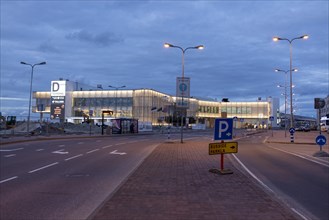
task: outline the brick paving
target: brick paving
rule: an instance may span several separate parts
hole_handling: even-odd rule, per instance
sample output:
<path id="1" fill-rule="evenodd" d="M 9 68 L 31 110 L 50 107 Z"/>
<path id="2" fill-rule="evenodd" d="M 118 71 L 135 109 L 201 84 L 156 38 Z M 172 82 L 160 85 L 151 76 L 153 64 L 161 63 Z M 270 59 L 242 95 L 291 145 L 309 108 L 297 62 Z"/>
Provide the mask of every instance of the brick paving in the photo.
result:
<path id="1" fill-rule="evenodd" d="M 236 219 L 251 220 L 259 219 L 263 220 L 298 219 L 298 216 L 261 188 L 254 180 L 242 173 L 234 167 L 227 157 L 225 161 L 224 168 L 228 168 L 235 173 L 227 175 L 220 175 L 207 171 L 212 168 L 219 168 L 220 164 L 220 155 L 208 156 L 208 141 L 188 141 L 183 144 L 177 143 L 165 143 L 156 148 L 126 181 L 103 206 L 98 212 L 94 214 L 92 219 L 97 220 L 105 219 L 108 220 L 142 220 L 153 219 L 160 220 L 164 219 L 169 220 L 180 219 L 184 220 L 209 219 L 232 220 Z"/>

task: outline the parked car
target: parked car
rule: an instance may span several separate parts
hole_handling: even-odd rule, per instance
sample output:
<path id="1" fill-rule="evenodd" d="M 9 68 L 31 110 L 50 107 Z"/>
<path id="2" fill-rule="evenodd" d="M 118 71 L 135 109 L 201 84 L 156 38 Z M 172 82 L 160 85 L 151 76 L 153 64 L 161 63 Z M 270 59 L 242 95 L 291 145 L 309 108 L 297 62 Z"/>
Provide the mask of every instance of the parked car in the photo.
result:
<path id="1" fill-rule="evenodd" d="M 299 131 L 309 132 L 311 130 L 309 126 L 302 126 L 298 127 L 294 130 Z"/>

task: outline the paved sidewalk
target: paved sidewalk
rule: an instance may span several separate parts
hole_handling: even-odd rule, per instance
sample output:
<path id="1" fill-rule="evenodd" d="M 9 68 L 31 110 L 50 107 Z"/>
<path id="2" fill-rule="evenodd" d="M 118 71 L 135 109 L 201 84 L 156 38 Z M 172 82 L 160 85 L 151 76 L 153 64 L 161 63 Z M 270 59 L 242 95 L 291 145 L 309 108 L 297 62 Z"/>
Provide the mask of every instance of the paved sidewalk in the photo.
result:
<path id="1" fill-rule="evenodd" d="M 315 155 L 320 159 L 327 161 L 329 161 L 329 135 L 323 131 L 322 134 L 327 138 L 327 142 L 322 148 L 322 152 L 320 155 L 320 146 L 315 143 L 315 140 L 319 133 L 318 131 L 304 132 L 295 132 L 295 143 L 290 143 L 290 135 L 288 131 L 286 138 L 284 132 L 285 131 L 274 131 L 273 136 L 270 131 L 266 134 L 269 136 L 266 142 L 273 146 L 282 150 L 287 151 L 298 154 L 306 155 L 312 157 Z"/>
<path id="2" fill-rule="evenodd" d="M 99 220 L 103 219 L 110 220 L 140 220 L 155 219 L 159 220 L 163 219 L 168 220 L 182 219 L 183 220 L 203 219 L 210 220 L 215 219 L 222 220 L 231 219 L 251 220 L 260 219 L 262 220 L 299 219 L 299 217 L 269 194 L 262 189 L 254 180 L 248 177 L 235 168 L 227 158 L 223 168 L 232 170 L 235 173 L 228 175 L 220 175 L 208 172 L 212 168 L 219 168 L 220 164 L 220 155 L 208 156 L 208 145 L 209 141 L 197 141 L 189 140 L 183 144 L 177 142 L 173 143 L 165 143 L 156 148 L 146 160 L 136 170 L 109 200 L 104 203 L 103 207 L 94 214 L 90 219 Z"/>

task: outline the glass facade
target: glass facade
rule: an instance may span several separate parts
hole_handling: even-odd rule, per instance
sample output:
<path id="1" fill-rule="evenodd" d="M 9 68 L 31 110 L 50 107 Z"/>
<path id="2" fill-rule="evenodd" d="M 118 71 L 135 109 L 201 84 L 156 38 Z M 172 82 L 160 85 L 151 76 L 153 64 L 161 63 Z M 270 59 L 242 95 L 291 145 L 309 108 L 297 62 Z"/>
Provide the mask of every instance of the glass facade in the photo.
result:
<path id="1" fill-rule="evenodd" d="M 84 117 L 88 116 L 92 119 L 101 119 L 103 111 L 113 111 L 113 115 L 107 115 L 106 118 L 131 118 L 138 119 L 141 123 L 145 122 L 155 124 L 179 124 L 182 114 L 184 118 L 184 123 L 200 123 L 207 124 L 208 127 L 212 127 L 215 118 L 224 117 L 232 118 L 236 116 L 239 120 L 238 127 L 244 127 L 248 124 L 263 125 L 268 123 L 268 119 L 271 111 L 272 105 L 270 101 L 243 102 L 229 102 L 207 101 L 192 98 L 188 99 L 189 109 L 181 109 L 176 107 L 176 97 L 150 89 L 139 89 L 135 90 L 106 90 L 84 91 L 66 91 L 65 98 L 65 120 L 76 123 L 81 123 Z M 51 103 L 51 96 L 50 92 L 34 92 L 33 97 L 35 100 L 34 112 L 39 112 L 37 106 L 44 105 L 43 113 L 50 113 Z"/>

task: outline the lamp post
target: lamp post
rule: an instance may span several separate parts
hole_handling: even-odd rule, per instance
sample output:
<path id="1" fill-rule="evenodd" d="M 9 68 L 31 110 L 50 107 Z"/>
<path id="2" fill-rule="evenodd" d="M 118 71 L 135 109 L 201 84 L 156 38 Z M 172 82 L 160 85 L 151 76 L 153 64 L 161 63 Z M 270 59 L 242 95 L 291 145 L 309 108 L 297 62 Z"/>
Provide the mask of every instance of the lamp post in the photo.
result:
<path id="1" fill-rule="evenodd" d="M 20 61 L 21 64 L 31 66 L 31 74 L 30 85 L 29 102 L 28 118 L 27 123 L 27 133 L 29 136 L 29 131 L 30 119 L 31 103 L 32 89 L 32 85 L 33 75 L 34 67 L 37 65 L 45 65 L 46 63 L 47 62 L 43 62 L 34 64 L 30 64 L 22 61 L 21 63 Z"/>
<path id="2" fill-rule="evenodd" d="M 277 86 L 280 87 L 284 87 L 285 104 L 285 118 L 284 116 L 285 122 L 285 136 L 286 138 L 287 124 L 287 116 L 286 118 L 287 110 L 287 73 L 291 70 L 284 71 L 286 70 L 276 69 L 274 70 L 277 72 L 284 72 L 285 74 L 285 81 L 284 86 L 280 85 Z M 297 69 L 292 69 L 292 71 L 296 72 L 299 70 Z"/>
<path id="3" fill-rule="evenodd" d="M 118 89 L 127 87 L 125 85 L 117 87 L 109 85 L 110 88 L 114 88 L 116 90 L 115 93 L 115 119 L 117 116 L 117 93 Z"/>
<path id="4" fill-rule="evenodd" d="M 291 39 L 277 37 L 273 37 L 273 41 L 276 41 L 285 40 L 289 42 L 290 60 L 290 70 L 289 68 L 290 76 L 290 111 L 291 114 L 290 119 L 290 127 L 293 128 L 294 126 L 293 110 L 292 99 L 292 93 L 293 95 L 292 88 L 292 43 L 294 40 L 303 39 L 307 39 L 310 37 L 307 35 L 302 35 L 304 36 L 297 37 L 290 40 Z M 291 141 L 292 143 L 294 142 L 294 138 L 292 133 L 291 137 Z"/>
<path id="5" fill-rule="evenodd" d="M 200 45 L 192 47 L 188 47 L 184 49 L 182 47 L 174 45 L 167 43 L 165 43 L 164 46 L 166 48 L 171 48 L 169 47 L 176 48 L 177 48 L 181 50 L 182 52 L 182 79 L 184 82 L 184 72 L 185 52 L 190 49 L 197 49 L 201 50 L 205 48 L 204 47 L 203 45 Z M 183 111 L 181 111 L 181 143 L 183 143 Z M 183 97 L 184 99 L 183 95 L 181 98 L 182 103 L 183 105 Z"/>

